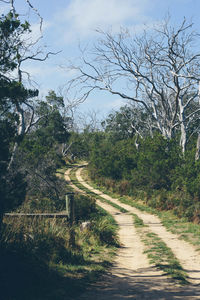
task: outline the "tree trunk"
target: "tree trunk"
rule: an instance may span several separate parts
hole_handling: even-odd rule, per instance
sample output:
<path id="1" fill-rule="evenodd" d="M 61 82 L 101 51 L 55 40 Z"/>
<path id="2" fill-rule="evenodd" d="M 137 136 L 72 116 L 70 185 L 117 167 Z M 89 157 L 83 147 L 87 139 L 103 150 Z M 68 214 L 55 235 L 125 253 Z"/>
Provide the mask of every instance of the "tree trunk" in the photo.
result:
<path id="1" fill-rule="evenodd" d="M 15 142 L 12 152 L 11 156 L 7 169 L 8 172 L 14 160 L 16 152 L 18 147 L 18 143 L 16 142 Z"/>
<path id="2" fill-rule="evenodd" d="M 181 133 L 180 142 L 180 144 L 182 151 L 183 156 L 185 152 L 187 138 L 186 129 L 185 119 L 184 110 L 185 110 L 184 108 L 183 101 L 182 97 L 179 97 L 179 117 Z"/>
<path id="3" fill-rule="evenodd" d="M 185 152 L 187 138 L 185 125 L 183 122 L 181 125 L 181 133 L 180 144 L 182 151 L 183 155 Z"/>
<path id="4" fill-rule="evenodd" d="M 199 160 L 200 152 L 200 133 L 198 133 L 197 142 L 196 147 L 195 160 L 198 161 Z"/>
<path id="5" fill-rule="evenodd" d="M 197 142 L 196 146 L 195 161 L 198 161 L 199 160 L 200 152 L 200 132 L 198 132 Z M 199 107 L 200 105 L 200 80 L 199 82 L 199 88 L 198 93 Z"/>

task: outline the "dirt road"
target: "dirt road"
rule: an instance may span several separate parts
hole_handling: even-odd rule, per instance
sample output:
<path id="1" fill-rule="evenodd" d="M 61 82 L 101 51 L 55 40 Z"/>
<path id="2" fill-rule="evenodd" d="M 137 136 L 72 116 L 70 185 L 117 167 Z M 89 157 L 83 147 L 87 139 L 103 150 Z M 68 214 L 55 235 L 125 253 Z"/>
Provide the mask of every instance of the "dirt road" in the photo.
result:
<path id="1" fill-rule="evenodd" d="M 191 280 L 191 284 L 184 287 L 179 287 L 170 279 L 163 275 L 161 271 L 157 270 L 154 266 L 150 264 L 144 252 L 144 247 L 134 226 L 132 216 L 128 213 L 122 213 L 118 210 L 110 205 L 97 200 L 97 204 L 109 212 L 115 219 L 119 226 L 119 238 L 122 245 L 116 257 L 114 264 L 108 273 L 104 275 L 98 283 L 91 285 L 87 291 L 78 299 L 96 300 L 143 299 L 200 299 L 200 260 L 194 248 L 188 244 L 177 239 L 177 237 L 166 231 L 158 218 L 153 215 L 144 213 L 128 205 L 123 204 L 107 195 L 89 186 L 83 179 L 81 175 L 81 168 L 79 168 L 76 174 L 78 181 L 93 192 L 108 200 L 113 202 L 128 210 L 128 212 L 137 214 L 150 228 L 154 232 L 159 234 L 180 260 L 184 268 L 189 271 L 189 275 Z M 70 181 L 69 174 L 69 170 L 65 175 L 66 180 Z M 71 187 L 78 189 L 75 185 Z"/>

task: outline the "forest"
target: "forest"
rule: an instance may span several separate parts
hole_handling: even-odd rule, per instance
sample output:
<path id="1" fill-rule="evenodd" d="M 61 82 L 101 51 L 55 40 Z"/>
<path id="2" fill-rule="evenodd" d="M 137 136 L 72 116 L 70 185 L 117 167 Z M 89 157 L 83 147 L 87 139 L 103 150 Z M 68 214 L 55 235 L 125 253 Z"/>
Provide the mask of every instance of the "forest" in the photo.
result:
<path id="1" fill-rule="evenodd" d="M 88 163 L 87 172 L 91 181 L 122 197 L 127 196 L 134 202 L 138 202 L 160 211 L 169 211 L 175 216 L 200 225 L 200 54 L 193 45 L 199 40 L 199 35 L 193 32 L 192 25 L 184 19 L 178 28 L 173 28 L 167 19 L 163 24 L 163 28 L 134 38 L 124 30 L 117 34 L 99 31 L 100 39 L 94 48 L 93 57 L 87 57 L 88 53 L 83 53 L 81 65 L 70 65 L 71 70 L 76 70 L 75 77 L 66 84 L 66 91 L 75 92 L 76 100 L 72 106 L 67 105 L 64 96 L 50 89 L 47 95 L 42 98 L 39 89 L 29 87 L 24 79 L 27 74 L 23 69 L 24 61 L 44 61 L 58 53 L 41 51 L 32 40 L 26 37 L 31 34 L 31 26 L 28 21 L 21 19 L 15 8 L 14 1 L 10 1 L 11 5 L 10 12 L 0 17 L 0 208 L 0 239 L 1 265 L 0 278 L 2 289 L 8 292 L 9 288 L 8 284 L 14 285 L 14 296 L 11 289 L 8 299 L 62 299 L 69 291 L 64 286 L 71 286 L 73 296 L 77 287 L 82 288 L 86 281 L 94 280 L 96 273 L 104 271 L 119 244 L 116 232 L 116 223 L 106 212 L 98 207 L 94 195 L 87 196 L 75 193 L 75 219 L 72 227 L 76 236 L 76 245 L 70 245 L 71 228 L 66 220 L 18 219 L 7 218 L 5 213 L 24 213 L 61 212 L 65 210 L 66 193 L 71 192 L 71 188 L 64 178 L 65 172 L 73 166 L 83 161 Z M 106 92 L 127 100 L 127 104 L 111 112 L 97 124 L 91 120 L 80 131 L 72 112 L 75 107 L 96 90 Z M 80 224 L 88 220 L 93 224 L 92 229 L 83 234 L 80 229 Z M 23 268 L 19 279 L 15 279 L 19 265 Z M 95 263 L 91 262 L 90 251 L 98 257 Z M 101 255 L 106 248 L 109 256 L 103 259 Z M 21 294 L 23 280 L 28 288 Z M 54 289 L 49 287 L 49 282 L 54 283 Z M 26 278 L 32 269 L 31 278 Z M 45 285 L 38 284 L 42 280 Z M 77 95 L 77 85 L 80 91 Z"/>

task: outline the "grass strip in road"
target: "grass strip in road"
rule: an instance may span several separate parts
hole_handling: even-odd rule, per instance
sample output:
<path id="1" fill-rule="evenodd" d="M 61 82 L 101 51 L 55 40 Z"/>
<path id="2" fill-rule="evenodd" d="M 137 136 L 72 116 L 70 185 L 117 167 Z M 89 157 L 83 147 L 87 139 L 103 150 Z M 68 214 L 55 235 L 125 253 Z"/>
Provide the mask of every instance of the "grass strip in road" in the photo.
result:
<path id="1" fill-rule="evenodd" d="M 134 224 L 136 228 L 148 227 L 148 225 L 145 225 L 142 219 L 137 216 L 137 215 L 132 213 L 133 217 Z"/>
<path id="2" fill-rule="evenodd" d="M 197 251 L 198 249 L 200 252 L 200 224 L 195 224 L 191 222 L 188 222 L 186 218 L 179 218 L 174 215 L 171 211 L 159 211 L 144 204 L 138 203 L 137 202 L 132 199 L 134 198 L 127 197 L 123 196 L 125 197 L 119 197 L 119 201 L 123 203 L 127 204 L 140 210 L 149 213 L 157 215 L 160 218 L 161 222 L 166 229 L 174 234 L 177 234 L 179 237 L 179 239 L 182 239 L 197 247 Z"/>
<path id="3" fill-rule="evenodd" d="M 162 271 L 167 275 L 177 281 L 177 283 L 182 284 L 186 284 L 188 283 L 187 279 L 187 275 L 171 250 L 155 233 L 151 232 L 147 229 L 149 227 L 148 226 L 144 224 L 142 219 L 140 219 L 137 215 L 133 214 L 133 216 L 134 224 L 137 229 L 137 231 L 141 238 L 145 246 L 146 250 L 143 252 L 147 254 L 151 264 L 155 265 L 156 267 Z"/>
<path id="4" fill-rule="evenodd" d="M 187 278 L 187 274 L 183 269 L 179 262 L 171 250 L 155 233 L 149 232 L 143 232 L 143 239 L 142 239 L 146 247 L 145 253 L 147 254 L 149 259 L 150 259 L 150 263 L 155 264 L 155 266 L 161 270 L 166 274 L 176 280 L 178 283 L 183 284 L 188 284 Z"/>

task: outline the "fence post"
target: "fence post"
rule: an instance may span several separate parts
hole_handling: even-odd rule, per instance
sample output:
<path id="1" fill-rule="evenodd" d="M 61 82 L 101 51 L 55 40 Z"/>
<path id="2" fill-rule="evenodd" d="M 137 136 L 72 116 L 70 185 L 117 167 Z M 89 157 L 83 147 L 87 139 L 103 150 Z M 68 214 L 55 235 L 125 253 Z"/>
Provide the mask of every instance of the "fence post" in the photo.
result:
<path id="1" fill-rule="evenodd" d="M 69 198 L 67 194 L 66 194 L 65 198 L 66 202 L 66 213 L 68 217 L 68 221 L 70 217 L 69 203 Z"/>
<path id="2" fill-rule="evenodd" d="M 70 192 L 72 193 L 67 193 L 66 198 L 66 212 L 68 216 L 69 222 L 69 226 L 70 236 L 69 243 L 71 247 L 74 247 L 75 245 L 75 239 L 74 222 L 74 193 Z"/>

